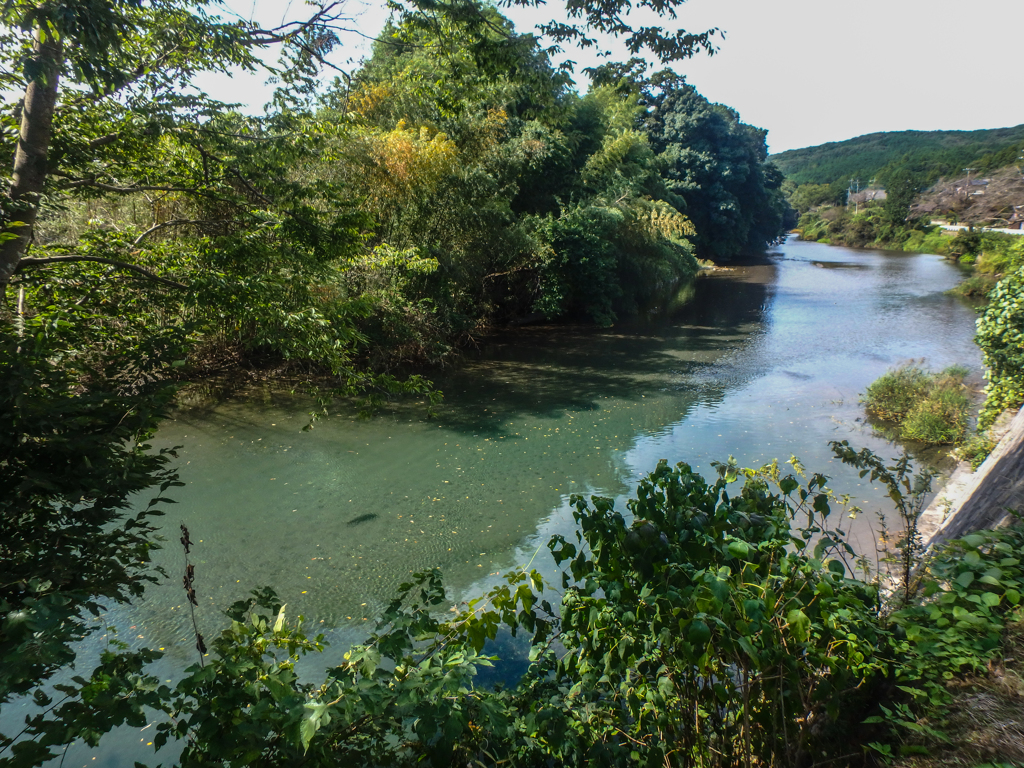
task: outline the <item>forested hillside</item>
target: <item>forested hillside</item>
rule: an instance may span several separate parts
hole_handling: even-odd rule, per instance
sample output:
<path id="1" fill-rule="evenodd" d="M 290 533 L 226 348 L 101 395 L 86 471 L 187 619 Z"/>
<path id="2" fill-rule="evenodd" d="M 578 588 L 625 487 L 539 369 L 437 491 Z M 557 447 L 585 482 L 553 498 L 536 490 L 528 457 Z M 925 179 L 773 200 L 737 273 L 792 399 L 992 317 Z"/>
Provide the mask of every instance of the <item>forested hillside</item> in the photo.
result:
<path id="1" fill-rule="evenodd" d="M 1024 148 L 1024 124 L 1015 127 L 970 131 L 901 131 L 874 133 L 840 142 L 831 142 L 817 146 L 786 151 L 772 156 L 771 160 L 780 168 L 787 179 L 799 185 L 808 183 L 834 185 L 845 189 L 851 179 L 859 179 L 862 187 L 876 177 L 881 184 L 897 168 L 908 168 L 929 184 L 940 177 L 961 173 L 962 169 L 970 167 L 983 174 L 1016 162 Z"/>

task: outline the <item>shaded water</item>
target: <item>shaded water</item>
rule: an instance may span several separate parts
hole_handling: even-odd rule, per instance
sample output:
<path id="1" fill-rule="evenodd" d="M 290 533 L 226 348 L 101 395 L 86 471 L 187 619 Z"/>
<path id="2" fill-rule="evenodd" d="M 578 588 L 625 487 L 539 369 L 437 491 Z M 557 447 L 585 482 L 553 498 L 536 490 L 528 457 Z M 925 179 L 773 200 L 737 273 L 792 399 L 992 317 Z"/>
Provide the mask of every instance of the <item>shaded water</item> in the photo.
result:
<path id="1" fill-rule="evenodd" d="M 833 460 L 826 441 L 842 438 L 890 456 L 896 451 L 864 424 L 858 394 L 889 367 L 913 358 L 937 369 L 959 362 L 977 371 L 981 355 L 973 343 L 975 312 L 944 292 L 961 279 L 957 269 L 936 256 L 857 251 L 791 240 L 756 262 L 699 278 L 693 300 L 662 318 L 611 328 L 532 328 L 489 338 L 478 353 L 438 381 L 446 396 L 436 419 L 426 419 L 423 406 L 403 405 L 368 421 L 335 414 L 304 434 L 307 404 L 281 393 L 181 412 L 160 430 L 156 445 L 180 445 L 182 481 L 166 519 L 170 544 L 156 556 L 172 576 L 128 612 L 114 611 L 106 620 L 122 625 L 121 639 L 168 649 L 168 671 L 195 660 L 178 574 L 182 563 L 175 532 L 181 519 L 192 531 L 201 629 L 209 635 L 222 625 L 219 611 L 260 584 L 272 584 L 289 607 L 328 632 L 337 653 L 365 632 L 376 613 L 413 571 L 438 566 L 457 600 L 474 595 L 506 569 L 529 562 L 550 573 L 554 569 L 543 545 L 553 533 L 573 530 L 567 501 L 572 492 L 613 496 L 622 510 L 638 479 L 661 459 L 687 462 L 710 474 L 710 462 L 733 456 L 748 467 L 797 454 L 809 469 L 833 476 L 832 486 L 867 508 L 886 508 L 881 493 Z M 870 514 L 852 523 L 859 544 L 871 547 Z"/>

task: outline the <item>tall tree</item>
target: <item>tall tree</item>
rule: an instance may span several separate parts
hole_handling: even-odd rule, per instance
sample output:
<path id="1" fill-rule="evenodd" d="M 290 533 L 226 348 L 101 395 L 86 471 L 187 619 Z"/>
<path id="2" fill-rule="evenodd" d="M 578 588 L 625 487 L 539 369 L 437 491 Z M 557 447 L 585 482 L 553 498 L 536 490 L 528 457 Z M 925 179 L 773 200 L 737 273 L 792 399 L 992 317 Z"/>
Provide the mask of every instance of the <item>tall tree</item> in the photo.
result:
<path id="1" fill-rule="evenodd" d="M 670 71 L 653 75 L 644 93 L 648 108 L 643 124 L 654 150 L 658 154 L 669 189 L 674 193 L 676 206 L 692 220 L 697 231 L 698 255 L 714 258 L 728 258 L 743 250 L 762 248 L 782 234 L 785 203 L 781 190 L 782 176 L 767 160 L 766 131 L 743 123 L 735 110 L 720 104 L 712 104 L 682 78 Z"/>
<path id="2" fill-rule="evenodd" d="M 310 61 L 322 61 L 338 41 L 336 25 L 344 19 L 342 2 L 323 2 L 308 19 L 265 30 L 246 23 L 223 23 L 208 14 L 203 0 L 60 0 L 53 2 L 19 0 L 4 4 L 0 19 L 7 29 L 2 49 L 9 62 L 21 62 L 20 71 L 5 77 L 7 86 L 24 92 L 12 185 L 3 209 L 0 250 L 0 289 L 4 292 L 33 240 L 34 227 L 53 169 L 52 149 L 54 122 L 61 108 L 61 90 L 73 92 L 64 105 L 83 108 L 82 98 L 126 100 L 143 93 L 153 102 L 188 84 L 196 71 L 258 66 L 260 60 L 255 49 L 282 42 L 291 44 L 295 54 L 283 77 L 294 86 L 305 77 L 306 89 L 313 88 L 315 67 Z M 579 23 L 541 23 L 540 28 L 555 44 L 567 42 L 593 46 L 593 31 L 624 37 L 631 50 L 648 49 L 667 60 L 689 57 L 701 49 L 710 50 L 715 29 L 700 33 L 667 32 L 657 27 L 631 27 L 621 16 L 630 3 L 617 0 L 572 5 L 568 15 Z M 504 49 L 519 47 L 521 36 L 496 24 L 476 0 L 417 0 L 407 4 L 396 3 L 394 9 L 406 27 L 435 34 L 442 40 L 451 28 L 472 36 L 476 60 L 500 66 Z M 639 4 L 671 17 L 682 0 L 643 0 Z M 117 137 L 94 136 L 91 142 L 116 141 Z M 540 0 L 519 0 L 519 5 L 540 6 Z"/>
<path id="3" fill-rule="evenodd" d="M 898 168 L 888 174 L 885 179 L 886 197 L 883 209 L 885 217 L 890 223 L 898 225 L 905 223 L 909 215 L 910 209 L 920 192 L 922 185 L 922 178 L 911 170 L 904 168 Z"/>

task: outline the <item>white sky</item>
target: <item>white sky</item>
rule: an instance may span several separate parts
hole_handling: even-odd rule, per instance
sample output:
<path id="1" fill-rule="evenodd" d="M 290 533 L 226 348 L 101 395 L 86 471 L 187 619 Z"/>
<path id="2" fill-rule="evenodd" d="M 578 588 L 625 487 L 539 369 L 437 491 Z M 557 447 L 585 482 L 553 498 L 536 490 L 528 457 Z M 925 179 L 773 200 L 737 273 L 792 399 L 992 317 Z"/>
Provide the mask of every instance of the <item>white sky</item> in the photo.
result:
<path id="1" fill-rule="evenodd" d="M 1024 124 L 1024 0 L 866 0 L 844 4 L 831 0 L 689 0 L 681 7 L 677 21 L 664 23 L 697 32 L 716 26 L 725 32 L 715 56 L 701 55 L 673 66 L 708 99 L 734 107 L 745 122 L 768 129 L 768 143 L 772 152 L 841 140 L 876 131 L 996 128 Z M 213 96 L 258 107 L 268 99 L 271 89 L 262 85 L 263 77 L 207 78 L 201 83 Z M 302 0 L 229 0 L 228 5 L 247 18 L 254 15 L 267 24 L 309 13 Z M 386 18 L 383 0 L 349 0 L 360 30 L 373 35 Z M 556 0 L 539 9 L 503 11 L 525 32 L 559 6 Z M 369 49 L 354 35 L 339 56 L 339 63 L 365 55 Z M 567 51 L 563 56 L 577 62 L 577 70 L 600 62 L 588 51 Z M 625 60 L 629 54 L 620 46 L 612 60 Z M 586 77 L 579 75 L 576 80 L 585 87 Z"/>

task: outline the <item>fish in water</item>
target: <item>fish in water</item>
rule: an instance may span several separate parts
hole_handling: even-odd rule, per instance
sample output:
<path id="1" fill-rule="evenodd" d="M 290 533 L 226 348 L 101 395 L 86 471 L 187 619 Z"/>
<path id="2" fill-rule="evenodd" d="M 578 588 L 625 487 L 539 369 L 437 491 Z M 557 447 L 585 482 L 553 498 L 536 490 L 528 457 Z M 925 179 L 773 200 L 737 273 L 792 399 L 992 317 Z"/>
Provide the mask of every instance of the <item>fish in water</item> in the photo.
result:
<path id="1" fill-rule="evenodd" d="M 349 525 L 356 525 L 373 520 L 380 516 L 376 513 L 368 513 L 356 517 L 346 523 Z"/>

